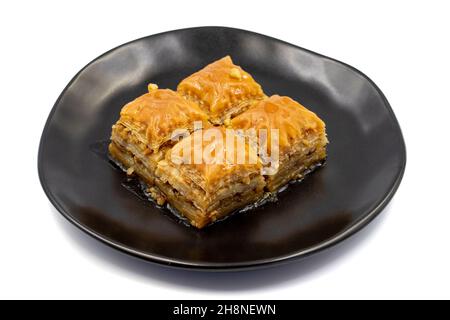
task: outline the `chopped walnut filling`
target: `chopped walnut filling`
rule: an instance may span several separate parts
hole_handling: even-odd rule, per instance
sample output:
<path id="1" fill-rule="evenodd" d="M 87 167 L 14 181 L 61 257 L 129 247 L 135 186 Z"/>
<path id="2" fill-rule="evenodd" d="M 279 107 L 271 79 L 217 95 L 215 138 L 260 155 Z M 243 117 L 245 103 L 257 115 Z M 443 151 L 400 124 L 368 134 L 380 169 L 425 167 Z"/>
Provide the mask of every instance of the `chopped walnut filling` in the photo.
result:
<path id="1" fill-rule="evenodd" d="M 236 79 L 241 80 L 242 78 L 242 76 L 238 68 L 232 68 L 230 72 L 230 77 Z"/>
<path id="2" fill-rule="evenodd" d="M 155 90 L 159 89 L 158 88 L 158 85 L 154 84 L 155 83 L 152 83 L 148 84 L 148 90 L 149 92 Z"/>

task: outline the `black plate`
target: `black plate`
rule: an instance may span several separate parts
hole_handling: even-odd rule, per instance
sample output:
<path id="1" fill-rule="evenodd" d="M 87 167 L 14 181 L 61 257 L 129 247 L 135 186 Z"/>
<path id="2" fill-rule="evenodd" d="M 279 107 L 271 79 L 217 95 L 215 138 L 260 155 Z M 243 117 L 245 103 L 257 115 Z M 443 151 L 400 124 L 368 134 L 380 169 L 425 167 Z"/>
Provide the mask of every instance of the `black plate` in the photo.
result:
<path id="1" fill-rule="evenodd" d="M 46 124 L 40 143 L 38 166 L 41 183 L 51 202 L 67 219 L 92 236 L 117 249 L 151 261 L 173 266 L 206 269 L 235 269 L 255 267 L 302 257 L 331 246 L 353 234 L 367 224 L 384 208 L 399 186 L 405 168 L 406 153 L 401 131 L 392 110 L 383 94 L 369 78 L 354 68 L 332 59 L 267 36 L 241 30 L 219 27 L 205 27 L 173 31 L 151 36 L 125 44 L 104 54 L 82 69 L 67 86 L 55 104 Z M 293 185 L 279 195 L 279 202 L 271 203 L 245 214 L 239 214 L 200 231 L 181 224 L 170 214 L 139 198 L 130 188 L 123 173 L 106 161 L 105 145 L 113 123 L 117 120 L 120 109 L 125 103 L 146 92 L 146 84 L 150 82 L 174 89 L 180 80 L 207 64 L 228 54 L 256 78 L 268 95 L 276 93 L 291 96 L 315 112 L 326 122 L 329 141 L 327 165 L 307 177 L 302 183 Z"/>

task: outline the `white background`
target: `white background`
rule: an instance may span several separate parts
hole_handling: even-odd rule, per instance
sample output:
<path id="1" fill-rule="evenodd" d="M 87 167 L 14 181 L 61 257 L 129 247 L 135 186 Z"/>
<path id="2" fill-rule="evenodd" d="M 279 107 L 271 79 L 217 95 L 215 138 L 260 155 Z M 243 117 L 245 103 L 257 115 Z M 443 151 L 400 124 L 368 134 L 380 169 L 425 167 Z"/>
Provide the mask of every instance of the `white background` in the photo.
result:
<path id="1" fill-rule="evenodd" d="M 449 149 L 448 144 L 450 121 L 450 12 L 447 1 L 426 1 L 424 5 L 411 1 L 328 1 L 186 1 L 185 2 L 148 1 L 72 1 L 0 1 L 0 58 L 1 158 L 2 178 L 0 197 L 0 298 L 62 298 L 229 299 L 369 298 L 450 298 L 450 270 Z M 39 139 L 47 117 L 60 92 L 80 68 L 105 51 L 136 38 L 168 30 L 202 25 L 220 25 L 246 29 L 273 36 L 351 64 L 371 77 L 386 94 L 400 122 L 407 146 L 408 162 L 403 182 L 390 205 L 371 225 L 341 245 L 304 261 L 260 271 L 224 274 L 169 270 L 130 258 L 90 239 L 63 219 L 50 204 L 40 186 L 37 174 L 37 155 Z"/>

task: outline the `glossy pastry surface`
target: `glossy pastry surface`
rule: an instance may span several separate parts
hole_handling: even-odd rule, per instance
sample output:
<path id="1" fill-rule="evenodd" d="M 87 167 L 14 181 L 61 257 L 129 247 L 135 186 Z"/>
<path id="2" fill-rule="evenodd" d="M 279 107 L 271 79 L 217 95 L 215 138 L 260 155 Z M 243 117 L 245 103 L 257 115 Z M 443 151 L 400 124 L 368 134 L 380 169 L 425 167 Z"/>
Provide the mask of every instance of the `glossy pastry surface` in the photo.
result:
<path id="1" fill-rule="evenodd" d="M 145 144 L 152 150 L 158 150 L 159 147 L 170 140 L 174 131 L 185 129 L 192 132 L 195 121 L 207 123 L 207 116 L 195 103 L 188 101 L 173 91 L 168 89 L 151 89 L 150 91 L 127 104 L 122 108 L 117 125 L 121 125 L 131 131 L 141 142 Z"/>
<path id="2" fill-rule="evenodd" d="M 188 99 L 199 104 L 202 109 L 208 114 L 212 123 L 217 124 L 222 124 L 225 120 L 243 112 L 252 104 L 256 101 L 263 99 L 265 96 L 261 87 L 248 72 L 244 71 L 240 66 L 235 65 L 230 56 L 225 57 L 210 64 L 199 71 L 182 80 L 178 86 L 177 91 Z"/>
<path id="3" fill-rule="evenodd" d="M 122 108 L 118 121 L 113 125 L 109 150 L 110 156 L 129 175 L 136 175 L 145 185 L 146 192 L 160 205 L 167 204 L 187 219 L 192 226 L 202 228 L 213 222 L 262 199 L 265 194 L 275 192 L 291 181 L 302 178 L 314 168 L 322 164 L 326 157 L 327 138 L 325 124 L 317 115 L 289 97 L 274 95 L 270 97 L 265 96 L 259 84 L 243 69 L 233 63 L 228 56 L 209 65 L 185 79 L 178 86 L 177 92 L 167 89 L 160 89 L 154 84 L 148 84 L 149 92 L 128 103 Z"/>

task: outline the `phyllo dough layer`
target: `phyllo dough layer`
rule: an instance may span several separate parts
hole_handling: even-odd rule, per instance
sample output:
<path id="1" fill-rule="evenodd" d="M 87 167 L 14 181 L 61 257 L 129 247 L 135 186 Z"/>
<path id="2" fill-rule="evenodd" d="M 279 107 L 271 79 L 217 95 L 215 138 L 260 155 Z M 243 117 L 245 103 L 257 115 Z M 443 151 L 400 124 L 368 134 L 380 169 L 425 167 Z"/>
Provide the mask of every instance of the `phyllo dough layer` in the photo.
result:
<path id="1" fill-rule="evenodd" d="M 254 80 L 250 74 L 246 72 L 240 67 L 234 64 L 230 57 L 228 56 L 214 62 L 180 82 L 178 86 L 177 91 L 188 99 L 199 104 L 202 109 L 209 115 L 209 120 L 215 124 L 223 124 L 224 121 L 244 111 L 253 103 L 265 97 L 261 86 Z"/>
<path id="2" fill-rule="evenodd" d="M 112 140 L 119 134 L 127 134 L 133 144 L 148 148 L 147 153 L 154 152 L 158 150 L 161 146 L 171 141 L 172 133 L 177 129 L 184 129 L 192 133 L 195 121 L 200 121 L 207 124 L 207 115 L 194 103 L 184 99 L 174 91 L 167 89 L 154 89 L 125 105 L 120 112 L 120 118 L 113 127 Z"/>
<path id="3" fill-rule="evenodd" d="M 328 142 L 325 131 L 325 124 L 318 116 L 290 98 L 276 95 L 257 103 L 245 112 L 231 120 L 230 127 L 234 129 L 240 129 L 244 130 L 253 129 L 260 133 L 260 129 L 265 129 L 267 133 L 266 139 L 256 139 L 256 136 L 252 136 L 258 146 L 260 156 L 264 163 L 273 160 L 271 141 L 272 141 L 272 133 L 271 129 L 276 129 L 278 133 L 278 151 L 279 157 L 278 165 L 274 172 L 266 175 L 267 190 L 271 191 L 275 191 L 291 180 L 301 178 L 309 169 L 322 162 L 326 157 L 326 146 Z"/>
<path id="4" fill-rule="evenodd" d="M 140 151 L 136 151 L 131 143 L 125 145 L 116 141 L 112 141 L 109 146 L 109 152 L 111 157 L 126 171 L 128 175 L 138 175 L 141 180 L 150 188 L 154 185 L 156 177 L 155 174 L 157 164 L 160 160 L 164 159 L 164 155 L 168 148 L 163 148 L 156 152 L 149 154 L 145 154 Z M 164 202 L 160 202 L 161 205 Z"/>
<path id="5" fill-rule="evenodd" d="M 228 138 L 232 143 L 218 143 L 211 135 L 221 135 L 225 141 L 225 129 L 221 127 L 214 127 L 207 130 L 200 130 L 195 132 L 175 145 L 171 151 L 166 153 L 165 160 L 159 162 L 156 171 L 158 178 L 155 183 L 165 195 L 169 203 L 183 215 L 188 218 L 191 224 L 200 228 L 246 205 L 254 202 L 262 197 L 265 184 L 264 178 L 260 175 L 261 163 L 255 152 L 242 138 L 230 133 Z M 245 161 L 241 163 L 237 152 L 233 152 L 238 146 L 239 140 L 243 145 Z M 185 163 L 187 158 L 194 159 L 196 153 L 201 155 L 200 163 Z M 210 150 L 211 152 L 205 154 L 203 150 Z M 179 163 L 183 157 L 185 162 Z"/>

